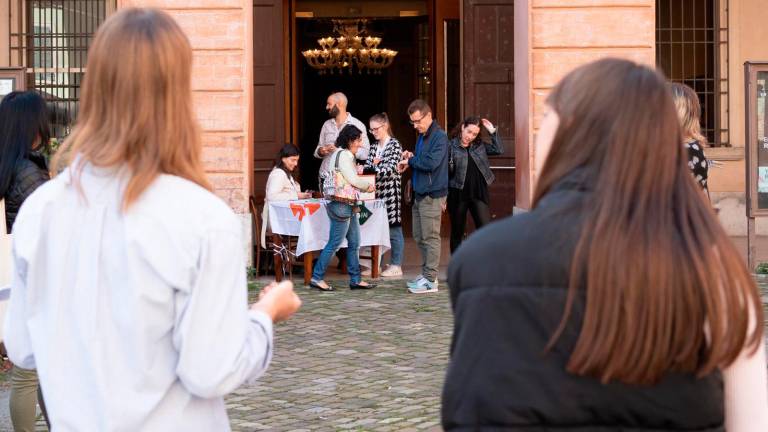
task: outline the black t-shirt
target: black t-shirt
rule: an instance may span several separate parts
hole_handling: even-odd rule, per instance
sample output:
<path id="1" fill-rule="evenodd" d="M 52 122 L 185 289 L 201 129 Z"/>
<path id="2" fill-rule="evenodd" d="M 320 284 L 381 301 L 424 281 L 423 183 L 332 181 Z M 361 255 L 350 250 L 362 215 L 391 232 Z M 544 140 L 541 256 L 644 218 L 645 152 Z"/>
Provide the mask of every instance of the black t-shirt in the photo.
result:
<path id="1" fill-rule="evenodd" d="M 461 194 L 462 201 L 480 200 L 488 204 L 489 200 L 487 184 L 482 174 L 474 161 L 467 148 L 462 148 L 461 151 L 467 152 L 467 159 L 468 161 L 466 175 L 463 188 Z"/>

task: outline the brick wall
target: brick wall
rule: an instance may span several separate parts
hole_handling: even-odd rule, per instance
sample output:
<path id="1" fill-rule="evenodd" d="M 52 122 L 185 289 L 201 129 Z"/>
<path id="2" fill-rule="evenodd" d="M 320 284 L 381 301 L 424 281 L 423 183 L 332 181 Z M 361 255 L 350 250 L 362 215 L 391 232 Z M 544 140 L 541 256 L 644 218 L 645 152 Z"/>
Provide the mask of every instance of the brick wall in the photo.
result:
<path id="1" fill-rule="evenodd" d="M 203 159 L 216 194 L 223 199 L 239 214 L 248 214 L 250 159 L 250 127 L 249 123 L 251 96 L 250 66 L 247 59 L 251 57 L 249 41 L 252 3 L 240 0 L 118 0 L 118 7 L 155 7 L 165 10 L 175 18 L 190 39 L 194 51 L 193 88 L 197 117 L 203 131 Z"/>
<path id="2" fill-rule="evenodd" d="M 576 67 L 603 57 L 611 56 L 626 58 L 653 66 L 655 62 L 655 0 L 518 0 L 516 4 L 516 30 L 527 29 L 527 32 L 518 32 L 515 43 L 516 117 L 517 208 L 529 208 L 536 175 L 533 169 L 535 158 L 544 156 L 535 152 L 534 139 L 543 111 L 543 104 L 549 91 L 563 76 Z"/>

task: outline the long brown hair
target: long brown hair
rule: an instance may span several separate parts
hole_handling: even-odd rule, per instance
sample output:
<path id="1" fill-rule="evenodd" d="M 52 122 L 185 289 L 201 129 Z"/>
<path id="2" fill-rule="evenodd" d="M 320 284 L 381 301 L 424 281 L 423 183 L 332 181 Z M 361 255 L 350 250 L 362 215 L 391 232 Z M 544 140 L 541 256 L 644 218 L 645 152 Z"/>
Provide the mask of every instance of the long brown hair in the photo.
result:
<path id="1" fill-rule="evenodd" d="M 669 371 L 692 372 L 701 376 L 731 364 L 745 348 L 757 349 L 764 333 L 761 302 L 755 285 L 741 258 L 702 196 L 687 168 L 681 132 L 669 88 L 660 73 L 625 60 L 605 59 L 579 68 L 567 75 L 549 95 L 548 104 L 559 116 L 560 122 L 535 192 L 534 206 L 567 174 L 578 168 L 587 170 L 586 187 L 594 191 L 583 205 L 584 221 L 571 266 L 568 296 L 562 321 L 549 343 L 551 349 L 567 325 L 578 291 L 586 287 L 585 309 L 580 334 L 567 366 L 571 373 L 594 376 L 605 382 L 616 380 L 631 384 L 653 384 Z"/>
<path id="2" fill-rule="evenodd" d="M 130 9 L 123 10 L 106 20 L 97 33 L 89 52 L 77 123 L 72 132 L 59 151 L 54 166 L 67 164 L 77 158 L 72 177 L 77 181 L 84 165 L 88 163 L 101 167 L 127 167 L 130 175 L 123 199 L 123 208 L 129 208 L 160 174 L 171 174 L 187 179 L 210 190 L 201 160 L 200 134 L 194 115 L 191 90 L 192 49 L 188 40 L 180 28 L 167 13 L 154 9 Z"/>
<path id="3" fill-rule="evenodd" d="M 698 96 L 694 90 L 686 85 L 678 83 L 671 83 L 670 86 L 672 92 L 673 100 L 682 129 L 683 140 L 687 141 L 694 139 L 702 145 L 707 146 L 707 139 L 702 135 L 700 123 L 701 111 L 701 107 Z"/>

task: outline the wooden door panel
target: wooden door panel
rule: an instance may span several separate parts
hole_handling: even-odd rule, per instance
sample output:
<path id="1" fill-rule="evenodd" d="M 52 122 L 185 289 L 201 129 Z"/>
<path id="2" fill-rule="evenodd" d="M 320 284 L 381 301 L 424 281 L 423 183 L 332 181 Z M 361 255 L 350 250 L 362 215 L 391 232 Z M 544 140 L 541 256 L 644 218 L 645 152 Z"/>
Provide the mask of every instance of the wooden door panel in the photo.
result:
<path id="1" fill-rule="evenodd" d="M 254 169 L 253 194 L 259 202 L 263 200 L 268 175 L 276 153 L 285 141 L 285 120 L 284 115 L 285 105 L 284 58 L 283 39 L 286 29 L 283 12 L 283 2 L 279 0 L 253 0 L 253 36 L 254 122 L 253 145 Z"/>
<path id="2" fill-rule="evenodd" d="M 463 48 L 463 87 L 464 95 L 463 116 L 476 115 L 491 120 L 497 127 L 505 148 L 504 155 L 491 158 L 491 165 L 497 180 L 489 189 L 492 218 L 499 218 L 512 214 L 515 200 L 514 193 L 514 146 L 514 13 L 514 0 L 463 0 L 463 20 L 464 29 Z"/>

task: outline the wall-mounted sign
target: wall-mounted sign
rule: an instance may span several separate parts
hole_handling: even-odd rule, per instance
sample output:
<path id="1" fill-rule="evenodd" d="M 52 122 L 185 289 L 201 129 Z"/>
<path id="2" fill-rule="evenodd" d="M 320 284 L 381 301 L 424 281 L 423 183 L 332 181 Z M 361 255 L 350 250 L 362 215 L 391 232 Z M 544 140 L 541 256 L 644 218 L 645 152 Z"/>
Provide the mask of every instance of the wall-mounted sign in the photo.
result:
<path id="1" fill-rule="evenodd" d="M 747 214 L 749 218 L 768 215 L 768 62 L 746 62 L 745 67 L 746 134 L 746 148 Z"/>
<path id="2" fill-rule="evenodd" d="M 24 79 L 25 77 L 23 68 L 0 68 L 0 101 L 8 94 L 16 90 L 25 90 L 25 84 Z"/>

